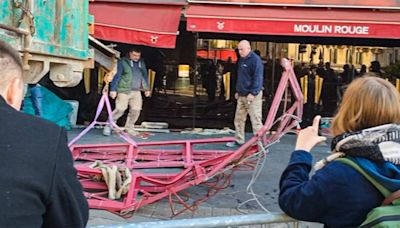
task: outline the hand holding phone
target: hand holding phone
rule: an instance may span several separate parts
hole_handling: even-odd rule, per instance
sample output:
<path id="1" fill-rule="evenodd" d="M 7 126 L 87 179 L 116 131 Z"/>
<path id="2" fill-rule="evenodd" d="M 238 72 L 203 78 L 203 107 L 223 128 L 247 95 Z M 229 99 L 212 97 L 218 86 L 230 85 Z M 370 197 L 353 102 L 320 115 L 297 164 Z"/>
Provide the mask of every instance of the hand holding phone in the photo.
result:
<path id="1" fill-rule="evenodd" d="M 319 125 L 321 117 L 319 115 L 314 118 L 312 126 L 310 126 L 301 130 L 298 135 L 296 143 L 295 150 L 301 150 L 308 151 L 308 152 L 317 144 L 326 140 L 326 137 L 318 135 Z"/>

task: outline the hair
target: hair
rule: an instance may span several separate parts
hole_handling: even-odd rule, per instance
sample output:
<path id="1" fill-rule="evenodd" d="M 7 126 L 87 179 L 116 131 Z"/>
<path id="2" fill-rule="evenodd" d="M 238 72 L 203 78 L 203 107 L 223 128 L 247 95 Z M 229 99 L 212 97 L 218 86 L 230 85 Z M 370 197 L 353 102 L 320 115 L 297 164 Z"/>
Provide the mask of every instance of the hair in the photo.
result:
<path id="1" fill-rule="evenodd" d="M 371 64 L 371 72 L 373 72 L 380 73 L 381 69 L 381 67 L 379 61 L 372 61 Z"/>
<path id="2" fill-rule="evenodd" d="M 22 77 L 23 68 L 22 67 L 22 62 L 19 53 L 13 48 L 8 44 L 3 41 L 0 40 L 0 90 L 1 92 L 4 88 L 13 78 L 18 77 Z"/>
<path id="3" fill-rule="evenodd" d="M 332 132 L 334 136 L 347 132 L 353 132 L 372 127 L 390 123 L 400 123 L 400 94 L 391 83 L 383 79 L 366 74 L 367 75 L 354 80 L 350 83 L 345 92 L 337 114 L 336 115 L 333 120 L 332 127 Z"/>
<path id="4" fill-rule="evenodd" d="M 249 41 L 247 40 L 241 40 L 238 45 L 238 47 L 241 46 L 241 47 L 251 49 L 251 46 Z"/>
<path id="5" fill-rule="evenodd" d="M 132 47 L 128 49 L 128 53 L 132 52 L 141 53 L 141 49 L 137 47 Z"/>
<path id="6" fill-rule="evenodd" d="M 326 62 L 325 65 L 326 68 L 330 68 L 331 67 L 331 63 L 330 62 Z"/>

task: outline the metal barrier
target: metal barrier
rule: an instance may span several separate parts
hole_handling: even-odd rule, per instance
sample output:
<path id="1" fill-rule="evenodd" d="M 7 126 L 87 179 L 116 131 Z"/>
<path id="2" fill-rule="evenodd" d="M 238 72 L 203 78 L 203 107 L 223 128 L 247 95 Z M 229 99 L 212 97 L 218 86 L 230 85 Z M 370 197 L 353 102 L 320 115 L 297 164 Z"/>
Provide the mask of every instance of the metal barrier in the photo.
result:
<path id="1" fill-rule="evenodd" d="M 282 213 L 265 213 L 259 214 L 237 215 L 227 216 L 209 217 L 188 219 L 170 220 L 151 222 L 134 223 L 113 225 L 104 225 L 89 227 L 92 228 L 188 228 L 192 227 L 199 228 L 210 228 L 239 226 L 254 225 L 270 224 L 281 223 L 295 223 L 294 227 L 298 227 L 297 226 L 298 221 Z"/>

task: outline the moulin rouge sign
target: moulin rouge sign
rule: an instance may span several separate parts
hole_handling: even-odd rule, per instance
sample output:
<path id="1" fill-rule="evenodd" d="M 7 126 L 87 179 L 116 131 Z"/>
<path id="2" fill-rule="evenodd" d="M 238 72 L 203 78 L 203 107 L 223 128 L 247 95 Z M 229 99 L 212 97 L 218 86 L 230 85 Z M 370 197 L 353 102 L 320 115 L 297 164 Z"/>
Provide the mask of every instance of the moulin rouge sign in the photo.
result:
<path id="1" fill-rule="evenodd" d="M 362 26 L 340 25 L 322 25 L 302 24 L 294 24 L 294 31 L 295 33 L 316 34 L 325 34 L 346 35 L 369 35 L 370 27 L 368 26 Z"/>
<path id="2" fill-rule="evenodd" d="M 218 2 L 221 4 L 191 4 L 186 12 L 187 19 L 187 29 L 190 31 L 245 34 L 276 35 L 291 36 L 341 37 L 356 38 L 400 39 L 400 0 L 392 1 L 381 0 L 377 1 L 363 0 L 364 4 L 359 0 L 346 1 L 338 0 L 334 0 L 328 1 L 331 5 L 334 1 L 336 4 L 350 2 L 360 4 L 359 6 L 367 6 L 375 4 L 376 8 L 395 7 L 399 7 L 399 10 L 342 9 L 333 9 L 322 7 L 318 8 L 314 7 L 287 7 L 287 8 L 264 6 L 255 7 L 255 3 L 281 3 L 285 2 L 293 4 L 299 4 L 303 3 L 303 6 L 313 4 L 321 4 L 326 1 L 318 0 L 219 0 L 198 0 L 202 3 L 209 2 Z M 251 6 L 233 6 L 232 3 L 242 3 L 246 2 Z M 193 2 L 197 0 L 192 0 L 188 2 Z M 224 6 L 222 2 L 226 3 Z"/>

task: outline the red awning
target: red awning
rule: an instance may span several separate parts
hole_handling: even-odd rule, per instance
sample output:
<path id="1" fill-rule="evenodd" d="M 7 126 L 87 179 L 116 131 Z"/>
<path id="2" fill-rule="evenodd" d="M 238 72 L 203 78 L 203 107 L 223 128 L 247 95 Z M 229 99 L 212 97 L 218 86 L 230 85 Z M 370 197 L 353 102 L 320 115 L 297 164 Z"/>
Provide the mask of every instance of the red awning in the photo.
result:
<path id="1" fill-rule="evenodd" d="M 291 8 L 261 6 L 212 5 L 201 4 L 197 4 L 188 6 L 186 13 L 187 21 L 187 30 L 200 32 L 223 33 L 248 34 L 271 35 L 339 37 L 372 38 L 400 39 L 400 11 L 387 11 L 364 9 L 339 9 L 317 8 Z"/>
<path id="2" fill-rule="evenodd" d="M 94 15 L 95 25 L 95 31 L 94 36 L 99 39 L 132 44 L 137 44 L 155 47 L 166 48 L 175 48 L 176 40 L 181 13 L 182 5 L 178 4 L 164 5 L 127 3 L 105 2 L 91 2 L 89 10 L 92 15 Z"/>

